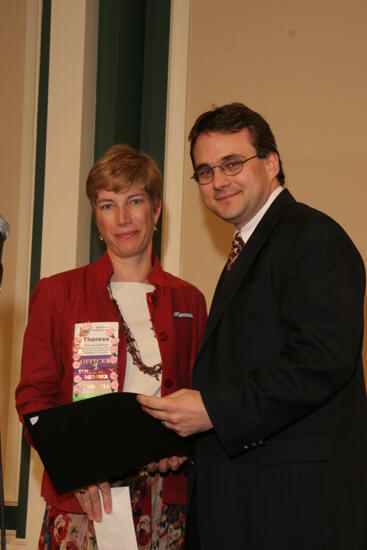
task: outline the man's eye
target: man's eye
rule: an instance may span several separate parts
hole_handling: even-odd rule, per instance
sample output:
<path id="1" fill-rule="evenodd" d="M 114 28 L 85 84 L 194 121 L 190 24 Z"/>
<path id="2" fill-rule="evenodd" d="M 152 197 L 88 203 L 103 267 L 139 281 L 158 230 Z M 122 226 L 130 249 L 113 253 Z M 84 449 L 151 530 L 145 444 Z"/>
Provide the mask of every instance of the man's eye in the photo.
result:
<path id="1" fill-rule="evenodd" d="M 222 165 L 225 170 L 230 172 L 233 171 L 237 170 L 241 165 L 241 161 L 237 160 L 231 160 L 224 162 L 223 165 Z"/>
<path id="2" fill-rule="evenodd" d="M 108 203 L 100 205 L 100 209 L 104 210 L 108 210 L 112 208 L 112 204 Z"/>
<path id="3" fill-rule="evenodd" d="M 204 168 L 200 168 L 197 172 L 198 177 L 211 177 L 212 171 L 213 170 L 209 167 L 202 167 Z"/>

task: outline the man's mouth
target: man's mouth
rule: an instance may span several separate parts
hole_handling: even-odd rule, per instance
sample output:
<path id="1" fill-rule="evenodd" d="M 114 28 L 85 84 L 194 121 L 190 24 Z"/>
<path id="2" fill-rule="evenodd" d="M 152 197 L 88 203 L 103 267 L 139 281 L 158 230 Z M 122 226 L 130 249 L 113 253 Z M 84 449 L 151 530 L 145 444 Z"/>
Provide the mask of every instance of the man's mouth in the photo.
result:
<path id="1" fill-rule="evenodd" d="M 221 195 L 221 194 L 215 196 L 216 201 L 223 202 L 229 201 L 240 193 L 239 191 L 235 191 L 237 192 L 226 193 L 225 195 Z"/>

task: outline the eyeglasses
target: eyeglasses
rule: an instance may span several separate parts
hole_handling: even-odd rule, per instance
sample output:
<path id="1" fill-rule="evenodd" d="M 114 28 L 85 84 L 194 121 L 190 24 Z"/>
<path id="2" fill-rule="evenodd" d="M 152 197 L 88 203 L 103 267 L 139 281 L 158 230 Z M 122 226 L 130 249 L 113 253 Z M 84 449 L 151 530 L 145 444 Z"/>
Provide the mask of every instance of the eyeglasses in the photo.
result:
<path id="1" fill-rule="evenodd" d="M 208 184 L 212 182 L 214 178 L 214 168 L 220 168 L 224 175 L 232 176 L 236 175 L 241 172 L 245 163 L 255 158 L 265 158 L 267 153 L 259 153 L 246 159 L 242 160 L 234 158 L 235 159 L 229 159 L 224 161 L 220 164 L 213 166 L 205 165 L 200 167 L 196 170 L 191 178 L 192 179 L 196 180 L 199 185 L 204 185 Z"/>

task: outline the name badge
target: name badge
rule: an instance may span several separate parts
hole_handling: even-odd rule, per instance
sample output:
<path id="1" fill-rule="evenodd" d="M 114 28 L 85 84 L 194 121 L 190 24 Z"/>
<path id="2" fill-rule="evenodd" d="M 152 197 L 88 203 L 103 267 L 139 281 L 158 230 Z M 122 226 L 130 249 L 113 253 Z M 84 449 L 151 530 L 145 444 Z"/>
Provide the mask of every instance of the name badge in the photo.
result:
<path id="1" fill-rule="evenodd" d="M 86 322 L 75 324 L 72 354 L 74 372 L 73 377 L 73 401 L 76 401 L 118 391 L 118 347 L 119 343 L 118 332 L 118 322 Z"/>

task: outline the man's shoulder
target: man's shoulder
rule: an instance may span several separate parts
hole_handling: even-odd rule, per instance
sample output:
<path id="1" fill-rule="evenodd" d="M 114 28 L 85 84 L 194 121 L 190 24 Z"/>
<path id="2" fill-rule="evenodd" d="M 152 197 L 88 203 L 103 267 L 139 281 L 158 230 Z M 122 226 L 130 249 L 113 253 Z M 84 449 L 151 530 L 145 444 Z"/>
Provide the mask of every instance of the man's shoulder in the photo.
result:
<path id="1" fill-rule="evenodd" d="M 328 214 L 314 207 L 304 203 L 295 201 L 287 211 L 284 217 L 285 221 L 292 223 L 294 227 L 304 228 L 305 227 L 316 228 L 342 233 L 349 238 L 348 235 L 342 225 Z"/>
<path id="2" fill-rule="evenodd" d="M 347 232 L 339 222 L 326 213 L 318 209 L 304 203 L 295 201 L 285 213 L 279 225 L 280 231 L 283 235 L 283 239 L 286 233 L 293 235 L 293 241 L 299 243 L 312 242 L 317 246 L 338 246 L 342 243 L 355 255 L 359 257 L 362 262 L 361 256 L 355 244 Z"/>

